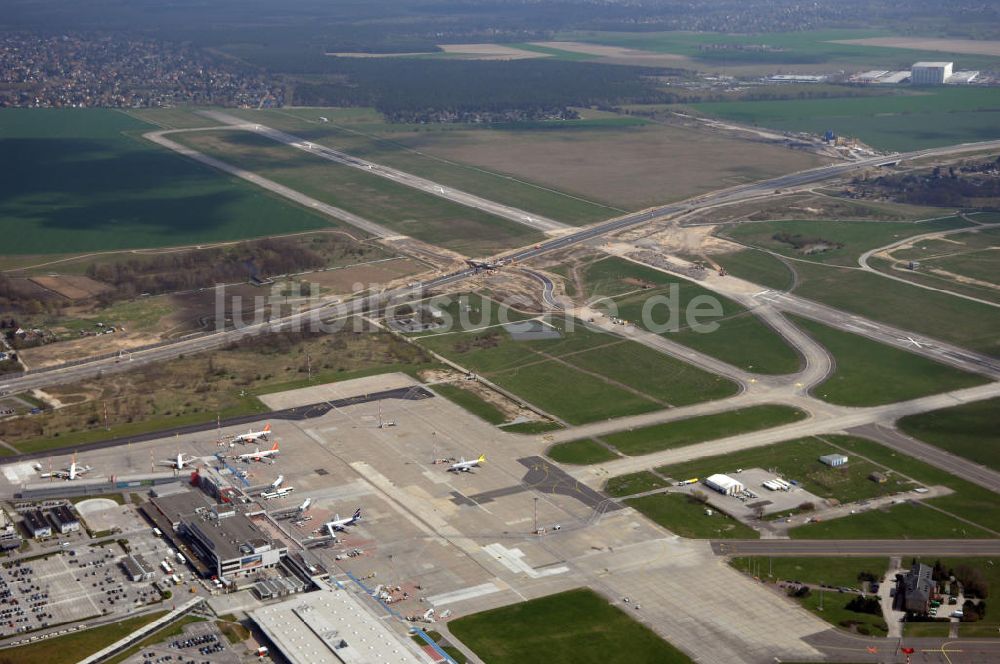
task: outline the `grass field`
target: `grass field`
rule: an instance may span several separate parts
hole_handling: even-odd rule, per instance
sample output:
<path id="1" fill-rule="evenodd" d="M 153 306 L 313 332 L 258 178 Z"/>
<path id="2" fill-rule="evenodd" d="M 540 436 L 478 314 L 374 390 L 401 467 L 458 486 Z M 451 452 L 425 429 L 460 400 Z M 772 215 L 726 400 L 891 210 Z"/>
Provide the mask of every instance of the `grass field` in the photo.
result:
<path id="1" fill-rule="evenodd" d="M 782 405 L 759 405 L 717 414 L 701 416 L 606 436 L 604 440 L 626 455 L 634 456 L 715 439 L 766 429 L 797 421 L 806 417 L 806 413 L 794 407 Z"/>
<path id="2" fill-rule="evenodd" d="M 648 454 L 658 451 L 778 426 L 803 419 L 807 414 L 793 407 L 781 405 L 761 405 L 710 415 L 700 416 L 604 436 L 602 440 L 624 455 L 633 456 Z M 590 463 L 605 461 L 604 454 L 587 454 L 594 449 L 595 442 L 586 438 L 559 444 L 551 449 L 548 455 L 560 461 L 573 457 L 572 463 L 585 463 L 579 460 L 588 457 L 596 459 Z"/>
<path id="3" fill-rule="evenodd" d="M 578 323 L 569 332 L 562 321 L 552 321 L 561 334 L 559 339 L 527 341 L 515 341 L 506 330 L 497 326 L 496 302 L 471 295 L 466 306 L 475 313 L 476 329 L 438 334 L 418 336 L 420 344 L 480 374 L 545 411 L 570 423 L 580 423 L 722 398 L 736 392 L 735 384 L 630 341 L 588 330 Z M 457 317 L 457 301 L 445 310 Z"/>
<path id="4" fill-rule="evenodd" d="M 587 196 L 575 195 L 517 177 L 515 173 L 497 171 L 435 155 L 423 149 L 425 145 L 452 141 L 446 137 L 455 132 L 473 135 L 484 128 L 467 125 L 412 125 L 387 123 L 371 109 L 336 109 L 304 108 L 255 111 L 234 111 L 239 115 L 375 162 L 416 174 L 434 181 L 505 204 L 510 205 L 572 225 L 596 222 L 619 214 L 617 209 L 592 200 Z M 546 131 L 563 131 L 577 135 L 623 128 L 594 121 L 581 120 Z M 320 116 L 331 121 L 323 124 Z M 533 133 L 524 128 L 523 133 Z"/>
<path id="5" fill-rule="evenodd" d="M 183 245 L 256 237 L 332 227 L 331 220 L 141 140 L 139 134 L 156 128 L 119 112 L 102 109 L 4 109 L 0 111 L 0 140 L 6 160 L 18 167 L 7 169 L 0 185 L 0 230 L 4 237 L 4 254 L 50 254 Z"/>
<path id="6" fill-rule="evenodd" d="M 850 458 L 849 464 L 834 469 L 821 463 L 819 456 L 843 451 L 846 442 L 860 440 L 847 436 L 824 436 L 804 438 L 659 468 L 658 472 L 672 478 L 680 480 L 693 477 L 705 477 L 711 474 L 730 472 L 737 468 L 767 468 L 787 480 L 795 480 L 807 491 L 822 498 L 833 499 L 844 503 L 873 498 L 911 489 L 915 485 L 905 477 L 891 473 L 886 484 L 877 484 L 867 478 L 874 470 L 883 470 L 883 466 L 858 457 Z"/>
<path id="7" fill-rule="evenodd" d="M 351 167 L 335 163 L 255 134 L 229 130 L 217 132 L 199 132 L 174 136 L 178 142 L 292 188 L 318 200 L 336 206 L 391 229 L 427 242 L 472 255 L 491 254 L 501 250 L 537 241 L 543 236 L 524 225 L 484 213 Z"/>
<path id="8" fill-rule="evenodd" d="M 957 216 L 917 223 L 903 222 L 842 221 L 813 221 L 789 220 L 746 223 L 726 228 L 719 234 L 739 242 L 787 256 L 836 265 L 857 266 L 857 259 L 865 251 L 916 235 L 971 226 L 969 222 Z M 797 250 L 791 244 L 775 239 L 779 235 L 810 242 L 804 250 Z M 830 249 L 808 253 L 809 248 L 821 240 L 830 245 Z"/>
<path id="9" fill-rule="evenodd" d="M 793 293 L 851 313 L 857 314 L 919 334 L 923 334 L 988 354 L 1000 355 L 1000 340 L 995 331 L 1000 328 L 1000 312 L 997 308 L 890 280 L 871 273 L 797 261 L 794 266 L 800 280 Z"/>
<path id="10" fill-rule="evenodd" d="M 997 453 L 1000 446 L 1000 398 L 996 398 L 905 417 L 897 422 L 897 427 L 909 435 L 990 468 L 1000 471 L 1000 457 Z"/>
<path id="11" fill-rule="evenodd" d="M 821 135 L 827 130 L 833 130 L 836 134 L 859 138 L 867 144 L 882 150 L 908 151 L 967 142 L 997 139 L 1000 122 L 1000 90 L 993 88 L 943 86 L 889 96 L 804 100 L 715 102 L 694 104 L 693 108 L 699 113 L 745 124 Z"/>
<path id="12" fill-rule="evenodd" d="M 821 158 L 803 152 L 749 142 L 706 131 L 655 124 L 633 117 L 602 117 L 572 121 L 477 127 L 465 125 L 389 125 L 373 113 L 315 109 L 284 110 L 268 112 L 241 111 L 241 115 L 341 149 L 347 152 L 405 170 L 570 223 L 587 223 L 616 216 L 623 210 L 639 209 L 732 185 L 820 165 Z M 328 117 L 330 123 L 321 123 L 318 116 Z"/>
<path id="13" fill-rule="evenodd" d="M 555 444 L 546 451 L 546 455 L 557 462 L 576 465 L 589 465 L 612 460 L 619 457 L 603 445 L 592 439 L 579 440 Z"/>
<path id="14" fill-rule="evenodd" d="M 989 380 L 979 375 L 970 374 L 905 351 L 876 342 L 861 336 L 835 329 L 811 320 L 792 316 L 791 320 L 831 353 L 835 364 L 832 374 L 824 381 L 812 388 L 811 393 L 824 401 L 849 406 L 871 406 L 908 400 L 932 394 L 985 384 Z"/>
<path id="15" fill-rule="evenodd" d="M 793 285 L 793 273 L 781 260 L 763 251 L 749 249 L 732 253 L 712 255 L 712 258 L 734 276 L 768 288 L 784 291 L 788 290 Z"/>
<path id="16" fill-rule="evenodd" d="M 48 639 L 37 643 L 6 649 L 0 657 L 19 664 L 72 664 L 79 661 L 82 655 L 94 653 L 124 637 L 143 626 L 165 615 L 166 610 L 128 619 L 61 637 Z"/>
<path id="17" fill-rule="evenodd" d="M 992 492 L 905 455 L 898 454 L 874 442 L 859 438 L 838 436 L 834 441 L 849 456 L 863 457 L 876 466 L 893 472 L 886 486 L 895 482 L 902 490 L 907 476 L 922 485 L 942 485 L 954 490 L 952 494 L 924 501 L 929 507 L 907 503 L 895 505 L 885 510 L 871 511 L 830 521 L 810 524 L 793 528 L 789 533 L 792 538 L 826 539 L 867 539 L 898 538 L 903 539 L 992 538 L 1000 529 L 1000 505 Z"/>
<path id="18" fill-rule="evenodd" d="M 645 283 L 654 287 L 639 292 L 615 297 L 614 302 L 618 316 L 639 326 L 648 327 L 643 318 L 649 318 L 651 323 L 659 325 L 666 323 L 671 312 L 678 313 L 676 331 L 668 329 L 662 336 L 754 373 L 773 374 L 785 374 L 797 371 L 801 365 L 801 358 L 778 334 L 737 303 L 714 294 L 698 285 L 653 269 L 615 258 L 611 258 L 594 263 L 586 272 L 586 279 L 593 294 L 608 294 L 625 293 L 639 289 L 639 283 Z M 715 331 L 702 333 L 687 325 L 685 313 L 694 298 L 702 296 L 720 304 L 722 318 L 703 317 L 702 322 L 719 324 Z M 652 306 L 653 298 L 659 296 L 669 297 L 672 287 L 677 289 L 677 302 Z M 648 314 L 644 317 L 644 307 Z"/>
<path id="19" fill-rule="evenodd" d="M 647 628 L 591 590 L 577 589 L 455 619 L 449 623 L 449 630 L 485 662 L 492 664 L 686 664 L 692 660 Z"/>
<path id="20" fill-rule="evenodd" d="M 674 493 L 662 493 L 625 500 L 626 504 L 634 508 L 658 524 L 677 535 L 692 539 L 755 539 L 759 537 L 758 532 L 727 515 L 716 510 L 709 516 L 703 503 L 692 499 L 688 496 Z"/>
<path id="21" fill-rule="evenodd" d="M 669 486 L 668 482 L 648 470 L 610 478 L 603 489 L 609 495 L 616 497 L 628 496 Z"/>
<path id="22" fill-rule="evenodd" d="M 460 406 L 471 413 L 492 424 L 500 424 L 507 420 L 504 413 L 497 407 L 481 398 L 473 392 L 455 385 L 445 384 L 438 384 L 433 387 L 435 392 Z"/>

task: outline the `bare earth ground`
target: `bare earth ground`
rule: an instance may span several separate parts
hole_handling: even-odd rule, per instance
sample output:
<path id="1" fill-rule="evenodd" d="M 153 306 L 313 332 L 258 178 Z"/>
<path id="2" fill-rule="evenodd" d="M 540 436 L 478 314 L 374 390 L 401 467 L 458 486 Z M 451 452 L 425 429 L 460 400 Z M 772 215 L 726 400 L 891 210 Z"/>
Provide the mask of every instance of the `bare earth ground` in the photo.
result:
<path id="1" fill-rule="evenodd" d="M 32 277 L 30 281 L 70 300 L 79 300 L 88 298 L 110 290 L 110 286 L 85 276 L 54 276 Z"/>
<path id="2" fill-rule="evenodd" d="M 837 40 L 832 43 L 863 45 L 910 49 L 986 55 L 991 56 L 1000 56 L 1000 41 L 928 38 L 914 37 L 885 37 L 883 38 L 873 38 L 849 40 Z"/>
<path id="3" fill-rule="evenodd" d="M 454 386 L 468 391 L 494 406 L 503 413 L 508 422 L 520 418 L 526 421 L 538 421 L 538 415 L 532 411 L 522 407 L 506 397 L 490 389 L 478 381 L 465 381 L 463 375 L 450 369 L 436 369 L 420 371 L 420 378 L 426 382 L 447 382 Z"/>
<path id="4" fill-rule="evenodd" d="M 409 259 L 401 259 L 368 265 L 360 265 L 339 269 L 303 275 L 303 279 L 339 293 L 346 293 L 364 289 L 374 284 L 384 286 L 397 279 L 427 270 L 426 266 L 417 261 Z"/>
<path id="5" fill-rule="evenodd" d="M 431 136 L 425 134 L 399 140 L 423 152 L 509 174 L 623 208 L 638 209 L 724 187 L 818 166 L 826 162 L 818 156 L 781 147 L 720 136 L 701 131 L 657 125 L 625 129 L 581 131 L 457 131 Z"/>
<path id="6" fill-rule="evenodd" d="M 109 335 L 100 335 L 58 342 L 20 351 L 21 360 L 32 370 L 60 364 L 68 361 L 127 350 L 151 344 L 160 340 L 159 335 L 128 332 Z"/>
<path id="7" fill-rule="evenodd" d="M 691 61 L 687 56 L 677 54 L 659 53 L 621 47 L 568 41 L 548 41 L 546 42 L 533 42 L 534 45 L 590 55 L 604 59 L 604 62 L 615 64 L 676 67 L 688 65 Z"/>

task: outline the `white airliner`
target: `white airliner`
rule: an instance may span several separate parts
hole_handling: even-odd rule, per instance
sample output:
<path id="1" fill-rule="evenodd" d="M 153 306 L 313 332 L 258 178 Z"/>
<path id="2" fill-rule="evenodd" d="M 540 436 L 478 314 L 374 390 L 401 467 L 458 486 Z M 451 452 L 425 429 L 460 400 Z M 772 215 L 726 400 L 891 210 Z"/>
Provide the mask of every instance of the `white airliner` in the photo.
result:
<path id="1" fill-rule="evenodd" d="M 40 477 L 45 478 L 53 477 L 61 479 L 74 480 L 91 471 L 92 467 L 88 465 L 77 465 L 75 452 L 72 457 L 71 463 L 68 468 L 56 471 L 40 473 Z M 36 470 L 40 470 L 41 466 L 36 464 Z"/>
<path id="2" fill-rule="evenodd" d="M 161 461 L 161 464 L 168 465 L 177 470 L 181 470 L 186 466 L 196 461 L 198 457 L 188 457 L 179 451 L 175 458 Z"/>
<path id="3" fill-rule="evenodd" d="M 448 467 L 448 472 L 469 472 L 474 468 L 479 466 L 484 463 L 485 463 L 486 459 L 484 455 L 480 455 L 477 459 L 466 461 L 463 457 L 459 462 L 452 464 Z"/>
<path id="4" fill-rule="evenodd" d="M 362 519 L 361 513 L 361 509 L 359 506 L 350 518 L 340 518 L 338 513 L 335 517 L 335 519 L 324 524 L 330 536 L 334 537 L 336 531 L 343 531 L 348 526 L 353 525 Z"/>
<path id="5" fill-rule="evenodd" d="M 261 431 L 253 431 L 252 429 L 245 434 L 236 435 L 233 439 L 234 442 L 247 443 L 251 443 L 260 440 L 267 440 L 271 431 L 271 426 L 268 422 Z"/>
<path id="6" fill-rule="evenodd" d="M 245 462 L 262 461 L 267 458 L 277 456 L 280 452 L 278 442 L 275 442 L 272 448 L 268 450 L 260 450 L 258 447 L 254 452 L 238 455 L 237 459 Z"/>

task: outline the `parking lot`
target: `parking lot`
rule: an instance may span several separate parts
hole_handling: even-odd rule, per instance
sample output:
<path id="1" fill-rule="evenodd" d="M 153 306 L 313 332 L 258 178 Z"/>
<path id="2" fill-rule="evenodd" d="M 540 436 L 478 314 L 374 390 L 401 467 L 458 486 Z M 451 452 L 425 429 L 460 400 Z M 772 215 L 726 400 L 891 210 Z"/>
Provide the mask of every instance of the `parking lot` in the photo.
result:
<path id="1" fill-rule="evenodd" d="M 168 662 L 172 664 L 239 664 L 242 654 L 246 649 L 242 646 L 233 647 L 213 622 L 205 621 L 188 624 L 181 635 L 144 648 L 138 653 L 126 660 L 126 664 L 164 664 Z"/>
<path id="2" fill-rule="evenodd" d="M 124 554 L 117 542 L 97 547 L 75 545 L 44 558 L 5 564 L 0 573 L 0 639 L 63 624 L 75 624 L 96 616 L 131 612 L 135 607 L 158 601 L 161 597 L 150 582 L 132 583 L 117 564 Z"/>

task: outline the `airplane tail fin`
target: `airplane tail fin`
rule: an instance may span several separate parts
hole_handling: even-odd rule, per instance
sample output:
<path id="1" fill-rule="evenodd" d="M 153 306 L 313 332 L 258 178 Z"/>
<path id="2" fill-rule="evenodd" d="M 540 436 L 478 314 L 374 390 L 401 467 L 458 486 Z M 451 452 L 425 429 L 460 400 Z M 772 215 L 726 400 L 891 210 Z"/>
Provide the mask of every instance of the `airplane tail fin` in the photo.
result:
<path id="1" fill-rule="evenodd" d="M 480 455 L 477 461 L 480 463 L 484 463 L 486 460 L 486 459 L 485 455 Z"/>
<path id="2" fill-rule="evenodd" d="M 355 520 L 360 520 L 361 518 L 361 507 L 357 508 L 352 518 Z"/>
<path id="3" fill-rule="evenodd" d="M 265 432 L 269 432 L 271 431 L 271 427 L 270 423 L 267 423 L 264 428 L 263 431 Z"/>
<path id="4" fill-rule="evenodd" d="M 279 445 L 277 441 L 276 441 L 272 447 L 272 451 L 279 451 Z"/>

